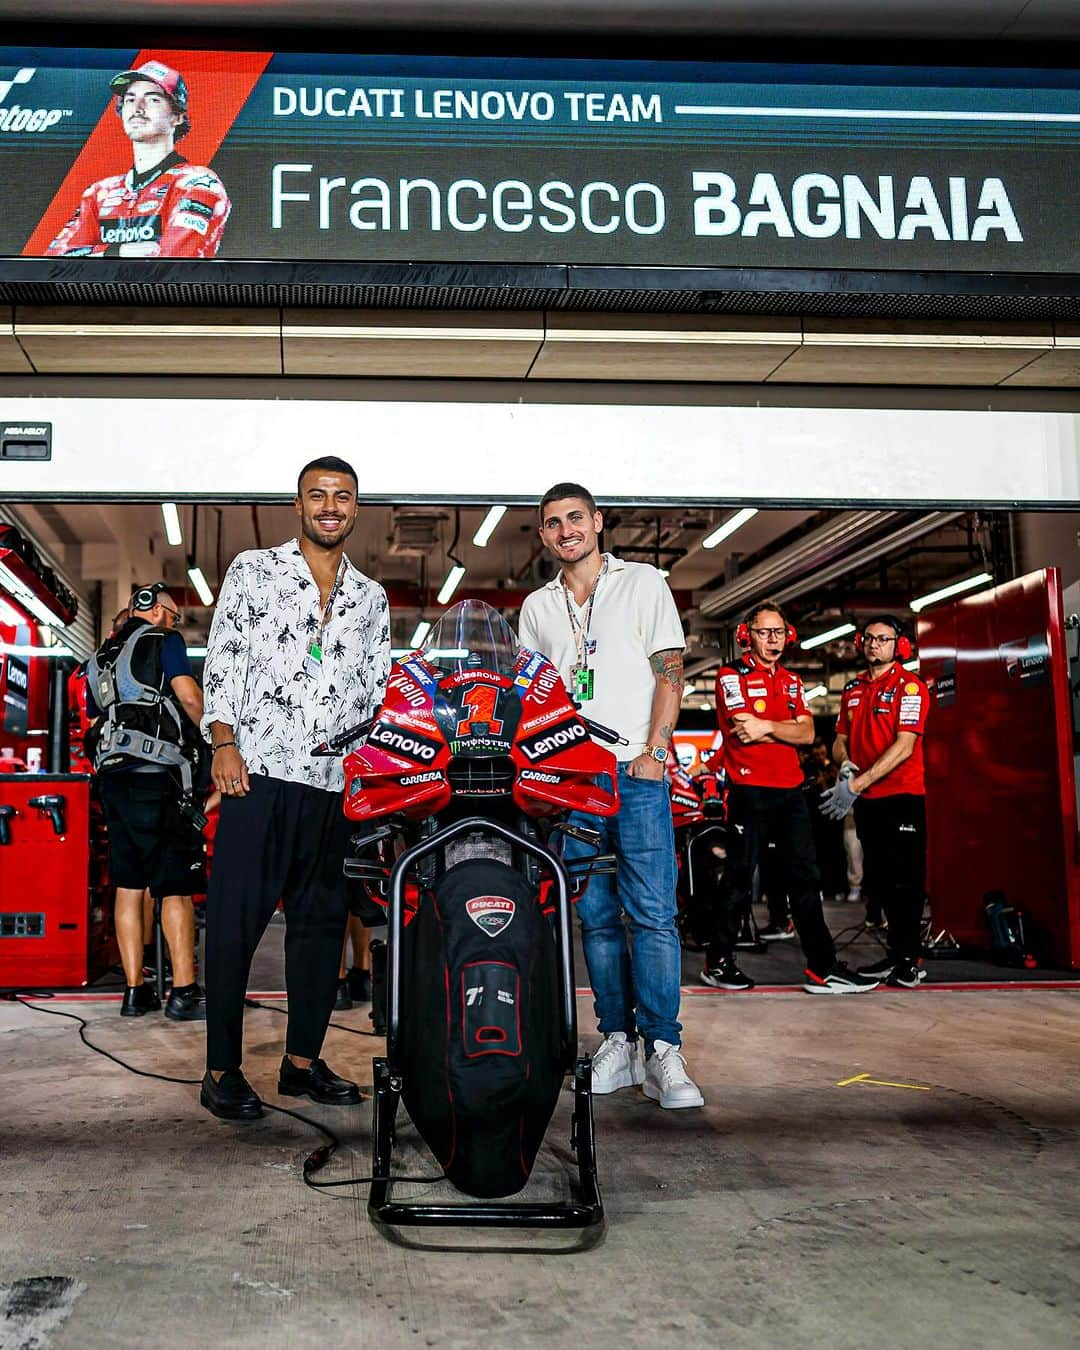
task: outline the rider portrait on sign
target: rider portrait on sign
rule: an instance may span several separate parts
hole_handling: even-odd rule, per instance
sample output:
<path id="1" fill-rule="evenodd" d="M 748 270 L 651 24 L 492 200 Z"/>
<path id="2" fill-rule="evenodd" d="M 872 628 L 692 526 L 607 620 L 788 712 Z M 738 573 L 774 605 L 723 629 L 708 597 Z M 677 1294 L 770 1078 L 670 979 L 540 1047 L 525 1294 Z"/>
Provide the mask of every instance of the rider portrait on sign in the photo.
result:
<path id="1" fill-rule="evenodd" d="M 150 60 L 133 70 L 118 73 L 109 84 L 116 93 L 116 109 L 133 149 L 133 166 L 129 171 L 100 179 L 86 187 L 72 216 L 47 249 L 47 256 L 169 257 L 214 258 L 219 250 L 232 205 L 220 179 L 210 168 L 187 162 L 174 146 L 191 129 L 188 88 L 181 74 L 158 60 Z"/>

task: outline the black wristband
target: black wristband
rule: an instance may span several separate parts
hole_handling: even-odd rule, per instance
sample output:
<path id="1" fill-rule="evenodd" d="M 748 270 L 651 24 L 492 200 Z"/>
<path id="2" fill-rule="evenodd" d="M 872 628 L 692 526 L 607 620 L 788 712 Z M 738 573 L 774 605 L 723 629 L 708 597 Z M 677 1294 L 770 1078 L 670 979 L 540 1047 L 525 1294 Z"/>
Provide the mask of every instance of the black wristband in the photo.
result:
<path id="1" fill-rule="evenodd" d="M 219 749 L 226 748 L 236 748 L 236 741 L 228 741 L 215 744 L 213 747 L 213 752 L 215 755 Z"/>

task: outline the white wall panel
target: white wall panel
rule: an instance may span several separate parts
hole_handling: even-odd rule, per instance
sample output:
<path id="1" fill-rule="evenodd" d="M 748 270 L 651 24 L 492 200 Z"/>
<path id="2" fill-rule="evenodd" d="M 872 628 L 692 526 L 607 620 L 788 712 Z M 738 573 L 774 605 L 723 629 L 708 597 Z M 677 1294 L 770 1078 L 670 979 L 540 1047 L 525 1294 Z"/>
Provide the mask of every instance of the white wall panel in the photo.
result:
<path id="1" fill-rule="evenodd" d="M 532 502 L 552 481 L 582 479 L 604 500 L 804 503 L 1069 504 L 1080 501 L 1080 415 L 1072 413 L 924 409 L 638 405 L 438 401 L 337 401 L 56 398 L 0 398 L 3 419 L 50 420 L 54 427 L 51 463 L 0 462 L 0 498 L 130 497 L 199 500 L 279 497 L 292 493 L 297 467 L 319 453 L 338 453 L 356 464 L 364 498 Z"/>

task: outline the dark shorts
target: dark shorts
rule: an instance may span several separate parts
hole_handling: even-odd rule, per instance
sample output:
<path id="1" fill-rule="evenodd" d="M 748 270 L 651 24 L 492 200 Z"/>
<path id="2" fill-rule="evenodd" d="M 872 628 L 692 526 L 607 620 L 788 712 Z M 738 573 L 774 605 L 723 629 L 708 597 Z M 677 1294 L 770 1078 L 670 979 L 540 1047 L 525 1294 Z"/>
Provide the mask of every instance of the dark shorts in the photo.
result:
<path id="1" fill-rule="evenodd" d="M 202 837 L 179 812 L 179 789 L 168 773 L 136 773 L 123 771 L 98 775 L 97 783 L 108 827 L 109 869 L 111 884 L 126 889 L 149 889 L 155 898 L 198 893 L 206 890 L 205 850 Z"/>

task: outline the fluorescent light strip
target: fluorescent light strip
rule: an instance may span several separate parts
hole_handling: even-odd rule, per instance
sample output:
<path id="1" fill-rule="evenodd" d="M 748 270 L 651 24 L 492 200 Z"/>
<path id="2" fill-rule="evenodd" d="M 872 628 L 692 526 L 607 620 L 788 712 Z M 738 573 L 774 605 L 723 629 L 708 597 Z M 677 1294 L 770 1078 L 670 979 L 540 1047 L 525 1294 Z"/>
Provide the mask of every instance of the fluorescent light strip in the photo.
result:
<path id="1" fill-rule="evenodd" d="M 450 570 L 436 598 L 438 605 L 446 605 L 454 593 L 465 574 L 467 568 L 456 563 Z"/>
<path id="2" fill-rule="evenodd" d="M 732 534 L 751 519 L 758 514 L 758 508 L 742 508 L 720 526 L 702 539 L 701 546 L 706 549 L 711 549 Z"/>
<path id="3" fill-rule="evenodd" d="M 918 613 L 930 605 L 942 600 L 993 582 L 993 578 L 991 574 L 984 572 L 972 577 L 955 583 L 910 601 L 911 610 Z"/>
<path id="4" fill-rule="evenodd" d="M 177 506 L 169 501 L 161 504 L 161 510 L 168 544 L 175 547 L 181 545 L 183 541 L 182 531 Z"/>
<path id="5" fill-rule="evenodd" d="M 188 576 L 202 603 L 207 606 L 213 605 L 215 600 L 214 594 L 209 585 L 201 569 L 196 566 L 188 567 Z"/>
<path id="6" fill-rule="evenodd" d="M 485 547 L 493 533 L 508 509 L 505 505 L 493 505 L 488 511 L 484 519 L 474 535 L 472 540 L 473 544 L 479 547 Z"/>
<path id="7" fill-rule="evenodd" d="M 430 631 L 432 626 L 431 622 L 422 620 L 417 625 L 410 640 L 410 644 L 408 651 L 417 650 L 422 644 Z"/>
<path id="8" fill-rule="evenodd" d="M 813 700 L 828 695 L 828 689 L 824 684 L 819 684 L 811 689 L 804 691 L 804 700 Z"/>
<path id="9" fill-rule="evenodd" d="M 812 650 L 838 638 L 845 636 L 855 631 L 855 624 L 848 622 L 806 639 L 799 643 L 801 650 Z"/>
<path id="10" fill-rule="evenodd" d="M 66 627 L 66 622 L 7 568 L 5 564 L 0 561 L 0 585 L 15 599 L 29 610 L 32 614 L 43 622 L 51 626 Z"/>

